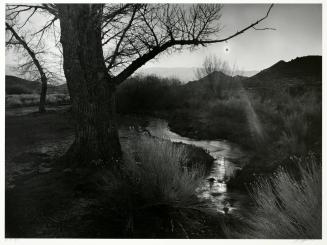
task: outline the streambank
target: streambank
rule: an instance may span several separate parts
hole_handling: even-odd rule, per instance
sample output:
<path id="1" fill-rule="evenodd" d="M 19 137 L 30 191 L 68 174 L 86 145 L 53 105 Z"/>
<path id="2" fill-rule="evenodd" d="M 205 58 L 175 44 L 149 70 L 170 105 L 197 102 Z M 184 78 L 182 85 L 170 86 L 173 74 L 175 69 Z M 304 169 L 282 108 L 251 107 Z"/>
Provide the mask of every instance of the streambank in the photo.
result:
<path id="1" fill-rule="evenodd" d="M 177 140 L 182 138 L 187 139 L 188 143 L 197 144 L 196 142 L 212 141 L 227 142 L 232 145 L 242 148 L 243 153 L 242 156 L 234 157 L 231 159 L 233 163 L 240 167 L 235 172 L 236 175 L 229 178 L 228 184 L 232 187 L 244 191 L 246 186 L 243 184 L 248 182 L 246 177 L 252 180 L 252 167 L 249 172 L 247 167 L 243 174 L 243 167 L 247 166 L 251 160 L 260 161 L 259 157 L 255 156 L 255 144 L 251 138 L 247 124 L 233 120 L 230 118 L 219 118 L 211 121 L 206 119 L 202 114 L 202 116 L 198 113 L 194 113 L 191 117 L 189 113 L 174 110 L 172 111 L 144 111 L 134 114 L 135 121 L 142 119 L 144 122 L 140 124 L 144 127 L 150 123 L 146 118 L 154 118 L 164 120 L 166 123 L 163 130 L 166 131 L 170 131 L 168 137 L 173 136 L 170 134 L 178 134 Z M 242 178 L 236 178 L 240 174 L 241 174 Z"/>
<path id="2" fill-rule="evenodd" d="M 165 223 L 159 223 L 165 220 L 160 218 L 162 207 L 155 209 L 140 209 L 137 217 L 133 217 L 133 222 L 144 225 L 139 226 L 135 225 L 134 232 L 126 231 L 130 217 L 125 208 L 132 208 L 131 211 L 135 211 L 136 205 L 129 207 L 129 203 L 125 202 L 123 189 L 116 193 L 108 191 L 92 191 L 93 185 L 89 185 L 83 176 L 69 168 L 64 169 L 58 165 L 56 159 L 66 151 L 73 140 L 73 126 L 70 116 L 65 107 L 43 114 L 35 113 L 31 108 L 6 110 L 6 237 L 18 238 L 23 237 L 39 238 L 60 237 L 119 238 L 125 237 L 154 238 L 186 238 L 182 229 L 186 229 L 189 238 L 223 238 L 224 236 L 220 227 L 219 219 L 215 216 L 204 217 L 202 213 L 192 213 L 192 219 L 201 223 L 201 227 L 185 222 L 181 226 L 174 221 L 172 226 L 170 220 Z M 188 163 L 193 167 L 196 163 L 200 163 L 208 168 L 212 167 L 213 159 L 205 150 L 194 146 L 176 142 L 172 144 L 185 147 L 190 154 Z M 141 137 L 142 133 L 136 132 L 135 127 L 130 130 L 136 119 L 132 119 L 125 127 L 122 123 L 119 131 L 123 148 L 129 143 L 133 146 L 133 138 Z M 117 212 L 117 207 L 121 208 L 122 212 Z M 146 120 L 139 118 L 141 124 Z M 129 191 L 126 200 L 130 200 Z M 108 199 L 111 194 L 113 199 Z"/>
<path id="3" fill-rule="evenodd" d="M 285 166 L 292 165 L 292 161 L 286 154 L 274 154 L 279 151 L 274 140 L 269 140 L 258 145 L 258 143 L 250 133 L 249 125 L 232 117 L 227 118 L 223 117 L 216 117 L 208 121 L 206 116 L 198 112 L 194 112 L 192 115 L 183 111 L 178 111 L 174 110 L 170 112 L 166 111 L 144 112 L 141 114 L 136 114 L 140 117 L 144 118 L 148 117 L 159 118 L 167 122 L 167 128 L 173 133 L 177 134 L 182 137 L 190 139 L 194 141 L 225 141 L 232 142 L 242 148 L 245 153 L 244 156 L 232 159 L 232 162 L 242 167 L 236 170 L 236 174 L 230 177 L 227 184 L 231 188 L 245 192 L 248 186 L 260 176 L 270 176 L 280 165 Z"/>
<path id="4" fill-rule="evenodd" d="M 232 117 L 221 117 L 209 118 L 204 111 L 192 111 L 177 109 L 176 110 L 144 111 L 136 112 L 135 115 L 143 117 L 152 117 L 166 120 L 171 131 L 175 132 L 181 136 L 199 140 L 227 140 L 241 146 L 245 150 L 251 152 L 255 147 L 255 143 L 252 139 L 249 128 L 247 123 Z"/>
<path id="5" fill-rule="evenodd" d="M 243 148 L 236 144 L 225 140 L 199 140 L 182 136 L 170 130 L 167 120 L 156 118 L 148 118 L 148 124 L 146 128 L 150 134 L 156 137 L 166 139 L 172 141 L 194 146 L 205 150 L 215 160 L 209 172 L 198 187 L 197 192 L 199 198 L 205 200 L 214 211 L 223 214 L 225 213 L 224 209 L 228 208 L 228 213 L 234 213 L 242 212 L 245 206 L 249 206 L 250 200 L 245 192 L 234 189 L 235 190 L 229 188 L 228 183 L 235 175 L 239 171 L 243 168 L 244 160 L 248 158 L 247 153 Z"/>

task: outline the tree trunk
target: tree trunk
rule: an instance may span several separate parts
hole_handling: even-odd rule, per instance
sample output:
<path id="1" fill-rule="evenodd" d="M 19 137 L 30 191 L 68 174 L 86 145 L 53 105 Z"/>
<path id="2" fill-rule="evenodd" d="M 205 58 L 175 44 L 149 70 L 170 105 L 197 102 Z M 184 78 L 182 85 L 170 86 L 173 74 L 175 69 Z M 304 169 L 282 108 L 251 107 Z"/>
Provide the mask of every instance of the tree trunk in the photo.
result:
<path id="1" fill-rule="evenodd" d="M 61 28 L 61 41 L 63 48 L 64 66 L 64 70 L 70 95 L 72 102 L 72 109 L 75 122 L 75 141 L 68 152 L 69 155 L 80 164 L 118 162 L 121 156 L 121 150 L 116 122 L 115 111 L 115 84 L 112 78 L 108 74 L 103 56 L 101 37 L 101 27 L 102 5 L 75 4 L 71 5 L 59 5 L 59 16 Z"/>
<path id="2" fill-rule="evenodd" d="M 41 77 L 41 90 L 40 94 L 39 111 L 40 113 L 44 113 L 46 111 L 45 107 L 46 101 L 47 85 L 47 78 L 44 73 Z"/>

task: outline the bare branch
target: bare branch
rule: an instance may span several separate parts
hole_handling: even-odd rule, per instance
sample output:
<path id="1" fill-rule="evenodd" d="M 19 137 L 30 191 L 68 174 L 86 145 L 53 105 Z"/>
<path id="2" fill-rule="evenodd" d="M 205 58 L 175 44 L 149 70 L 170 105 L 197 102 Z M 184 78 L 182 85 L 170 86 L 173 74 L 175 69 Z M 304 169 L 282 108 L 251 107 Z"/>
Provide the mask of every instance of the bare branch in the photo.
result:
<path id="1" fill-rule="evenodd" d="M 274 28 L 268 27 L 262 28 L 251 27 L 255 30 L 260 30 L 258 31 L 265 30 L 277 30 Z"/>
<path id="2" fill-rule="evenodd" d="M 121 83 L 143 65 L 150 60 L 154 58 L 159 54 L 174 46 L 195 45 L 193 46 L 202 45 L 224 42 L 229 40 L 241 34 L 254 27 L 260 23 L 267 18 L 274 4 L 271 4 L 268 9 L 265 15 L 260 19 L 247 26 L 241 30 L 227 37 L 220 39 L 214 39 L 210 40 L 200 39 L 201 34 L 196 34 L 198 26 L 196 22 L 200 18 L 199 15 L 194 12 L 192 16 L 191 16 L 194 22 L 191 27 L 191 35 L 189 32 L 188 35 L 193 37 L 190 39 L 179 39 L 171 38 L 163 44 L 159 46 L 152 47 L 149 52 L 144 54 L 138 58 L 133 61 L 128 67 L 117 75 L 115 79 L 117 84 Z M 203 25 L 199 32 L 203 32 Z M 208 25 L 208 23 L 204 21 L 204 25 Z M 185 23 L 187 21 L 182 21 Z M 217 11 L 216 14 L 217 17 Z"/>
<path id="3" fill-rule="evenodd" d="M 135 16 L 136 10 L 137 12 L 138 6 L 136 5 L 135 4 L 134 9 L 131 18 L 127 25 L 123 31 L 123 32 L 117 45 L 108 67 L 108 69 L 112 68 L 112 67 L 115 62 L 120 46 L 125 36 L 127 31 L 128 31 L 131 26 Z"/>
<path id="4" fill-rule="evenodd" d="M 24 48 L 28 53 L 32 59 L 39 72 L 41 77 L 45 76 L 45 74 L 41 65 L 40 64 L 39 60 L 36 58 L 36 54 L 28 45 L 24 39 L 19 36 L 17 32 L 13 29 L 14 28 L 7 23 L 6 24 L 6 29 L 10 31 L 15 38 Z"/>
<path id="5" fill-rule="evenodd" d="M 11 14 L 15 14 L 17 13 L 19 14 L 26 11 L 33 9 L 41 10 L 46 11 L 51 14 L 55 16 L 58 16 L 58 10 L 54 4 L 50 4 L 32 5 L 34 4 L 28 5 L 21 4 L 18 4 L 14 5 L 7 5 L 8 9 L 11 13 Z"/>

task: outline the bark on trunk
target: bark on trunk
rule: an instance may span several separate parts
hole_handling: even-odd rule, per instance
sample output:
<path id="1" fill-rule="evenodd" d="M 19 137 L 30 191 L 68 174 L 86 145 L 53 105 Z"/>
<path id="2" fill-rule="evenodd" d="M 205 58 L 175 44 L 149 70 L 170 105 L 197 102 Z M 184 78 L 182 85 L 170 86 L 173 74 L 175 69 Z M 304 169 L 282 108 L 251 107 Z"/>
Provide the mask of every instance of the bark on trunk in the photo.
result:
<path id="1" fill-rule="evenodd" d="M 46 111 L 45 107 L 46 101 L 47 85 L 47 77 L 44 75 L 42 75 L 41 78 L 41 90 L 40 94 L 39 111 L 40 113 L 44 113 Z"/>
<path id="2" fill-rule="evenodd" d="M 73 5 L 59 5 L 59 16 L 61 27 L 61 41 L 63 48 L 64 66 L 64 70 L 70 95 L 72 102 L 72 109 L 75 121 L 75 141 L 68 152 L 72 158 L 80 163 L 89 163 L 110 162 L 118 162 L 121 156 L 121 151 L 116 122 L 115 109 L 115 84 L 107 72 L 103 56 L 101 37 L 101 27 L 102 5 L 89 5 L 85 4 Z"/>

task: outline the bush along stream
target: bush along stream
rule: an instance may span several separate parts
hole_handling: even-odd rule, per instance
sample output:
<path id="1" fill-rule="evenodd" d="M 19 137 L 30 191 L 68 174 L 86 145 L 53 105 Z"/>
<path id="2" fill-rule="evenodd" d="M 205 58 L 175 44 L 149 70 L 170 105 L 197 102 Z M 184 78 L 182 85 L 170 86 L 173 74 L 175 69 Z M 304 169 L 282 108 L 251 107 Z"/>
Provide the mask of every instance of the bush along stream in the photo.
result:
<path id="1" fill-rule="evenodd" d="M 175 80 L 152 77 L 133 77 L 117 89 L 117 109 L 121 116 L 119 124 L 119 134 L 123 152 L 122 168 L 109 170 L 101 167 L 102 162 L 93 162 L 100 171 L 83 173 L 56 165 L 44 146 L 47 143 L 56 155 L 63 152 L 72 140 L 72 123 L 68 120 L 70 113 L 63 107 L 58 107 L 42 116 L 31 112 L 31 108 L 13 108 L 6 111 L 6 184 L 6 211 L 9 215 L 6 233 L 14 237 L 23 237 L 27 234 L 32 237 L 45 237 L 50 234 L 55 237 L 85 237 L 198 238 L 321 238 L 321 177 L 322 122 L 321 77 L 314 74 L 297 74 L 302 69 L 293 69 L 302 59 L 308 61 L 317 57 L 303 57 L 287 63 L 279 63 L 250 78 L 232 78 L 219 72 L 200 80 L 182 84 Z M 55 218 L 51 232 L 42 220 L 50 215 Z M 29 154 L 26 146 L 41 147 L 37 153 Z M 43 212 L 36 225 L 33 216 L 39 216 L 39 209 Z M 83 224 L 78 231 L 73 229 L 74 224 Z M 62 190 L 52 183 L 58 183 L 59 176 Z M 29 165 L 26 173 L 21 163 Z M 63 210 L 60 205 L 69 205 Z M 53 147 L 59 143 L 60 149 Z M 26 163 L 26 153 L 30 163 Z M 35 196 L 42 197 L 39 202 Z"/>
<path id="2" fill-rule="evenodd" d="M 138 155 L 132 159 L 141 168 L 145 167 L 147 172 L 151 177 L 150 185 L 158 190 L 167 190 L 160 195 L 166 196 L 169 189 L 177 190 L 177 194 L 170 193 L 163 201 L 153 202 L 160 206 L 169 204 L 174 206 L 173 210 L 188 206 L 189 211 L 194 210 L 207 214 L 206 222 L 215 216 L 217 220 L 208 226 L 204 226 L 200 229 L 208 236 L 208 232 L 215 226 L 217 233 L 211 237 L 246 238 L 276 238 L 280 236 L 287 238 L 319 237 L 322 233 L 312 228 L 321 226 L 321 218 L 317 219 L 321 209 L 321 192 L 319 186 L 321 187 L 321 165 L 315 155 L 311 154 L 304 158 L 292 158 L 293 163 L 299 166 L 296 172 L 294 168 L 278 167 L 271 175 L 259 176 L 248 187 L 248 191 L 227 185 L 235 179 L 242 169 L 245 162 L 249 161 L 248 153 L 237 145 L 224 140 L 198 140 L 180 136 L 169 129 L 167 121 L 151 117 L 143 117 L 140 121 L 146 121 L 142 126 L 128 126 L 129 130 L 137 128 L 137 132 L 142 132 L 148 135 L 136 141 Z M 187 166 L 186 162 L 194 156 L 194 151 L 198 156 L 203 156 L 199 148 L 204 150 L 213 158 L 213 164 L 203 165 L 199 158 L 194 161 L 192 165 Z M 263 230 L 265 226 L 260 226 L 260 219 L 270 223 L 274 233 Z M 199 236 L 193 233 L 191 224 L 182 232 L 182 236 L 189 237 L 188 230 L 192 235 Z M 287 193 L 300 197 L 298 205 L 294 206 L 292 199 Z M 293 214 L 292 219 L 296 220 L 296 225 L 289 221 L 288 216 Z M 271 200 L 277 200 L 272 212 Z M 144 181 L 147 177 L 137 175 L 139 180 Z M 182 168 L 175 168 L 177 162 L 181 163 Z M 140 120 L 139 116 L 135 116 L 131 121 Z M 276 219 L 271 219 L 273 212 L 277 214 Z M 306 195 L 307 191 L 315 193 L 311 196 Z M 173 221 L 175 216 L 168 212 L 170 217 Z M 196 195 L 192 198 L 187 197 L 186 193 L 191 196 Z M 143 165 L 145 160 L 149 165 Z M 202 167 L 206 165 L 206 171 Z M 310 191 L 315 187 L 316 191 Z M 177 179 L 182 180 L 181 184 Z M 186 188 L 185 184 L 191 188 Z M 186 222 L 183 218 L 181 222 Z M 199 218 L 196 214 L 194 217 Z"/>
<path id="3" fill-rule="evenodd" d="M 257 187 L 262 186 L 261 193 L 265 192 L 270 188 L 273 194 L 282 187 L 287 192 L 287 186 L 296 183 L 299 188 L 290 190 L 295 196 L 301 196 L 303 203 L 309 198 L 301 194 L 308 185 L 318 185 L 321 180 L 321 158 L 322 140 L 321 136 L 322 122 L 321 72 L 314 70 L 310 71 L 306 70 L 302 74 L 298 74 L 299 69 L 295 69 L 298 63 L 316 61 L 319 66 L 319 57 L 302 57 L 286 63 L 278 63 L 270 68 L 250 78 L 230 78 L 218 73 L 206 78 L 191 82 L 184 85 L 172 80 L 153 77 L 142 78 L 137 76 L 118 89 L 118 110 L 122 113 L 135 113 L 143 115 L 150 115 L 164 119 L 151 121 L 147 128 L 152 134 L 160 138 L 165 137 L 171 140 L 195 145 L 206 149 L 215 160 L 212 173 L 207 176 L 205 182 L 197 188 L 198 193 L 202 191 L 202 198 L 206 198 L 216 204 L 215 209 L 222 214 L 228 212 L 237 216 L 238 205 L 248 208 L 254 212 L 247 212 L 253 216 L 256 210 L 261 210 L 265 217 L 269 220 L 268 206 L 262 205 L 264 195 L 260 195 Z M 306 217 L 294 217 L 298 225 L 292 228 L 294 232 L 284 235 L 290 238 L 299 238 L 301 234 L 311 234 L 310 237 L 319 237 L 319 234 L 309 231 L 310 222 L 308 214 Z M 313 217 L 321 211 L 321 196 L 317 194 L 313 197 L 315 208 L 307 210 L 308 206 L 299 205 L 297 211 L 304 214 L 308 210 Z M 215 151 L 212 146 L 212 142 L 222 148 L 227 146 L 216 142 L 225 142 L 234 154 L 226 156 L 224 150 Z M 276 200 L 283 199 L 280 207 L 287 207 L 292 200 L 275 196 Z M 253 237 L 260 237 L 259 226 L 244 224 L 259 232 L 253 232 Z M 231 237 L 242 237 L 242 234 L 230 233 L 227 226 L 225 234 L 232 234 Z M 275 184 L 277 180 L 283 180 L 285 184 L 281 187 Z M 281 216 L 293 211 L 280 209 Z M 241 149 L 242 154 L 235 157 L 236 148 Z M 271 225 L 278 227 L 278 220 L 273 220 Z M 238 222 L 248 216 L 243 212 Z M 240 193 L 245 194 L 245 199 L 241 197 Z M 261 236 L 269 237 L 267 232 Z M 228 194 L 222 194 L 226 188 Z M 318 226 L 318 231 L 321 224 L 318 219 Z M 291 225 L 285 220 L 285 225 Z M 297 74 L 292 78 L 293 72 Z"/>

